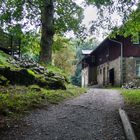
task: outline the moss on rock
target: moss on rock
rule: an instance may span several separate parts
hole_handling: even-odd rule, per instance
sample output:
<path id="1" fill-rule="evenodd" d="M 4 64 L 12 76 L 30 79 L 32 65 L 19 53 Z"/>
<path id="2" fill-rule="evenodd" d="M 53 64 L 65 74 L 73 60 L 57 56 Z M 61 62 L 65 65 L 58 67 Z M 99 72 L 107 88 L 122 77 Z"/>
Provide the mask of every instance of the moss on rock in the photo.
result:
<path id="1" fill-rule="evenodd" d="M 10 69 L 10 67 L 6 68 L 8 67 L 2 68 L 0 66 L 0 74 L 7 78 L 10 82 L 13 85 L 17 84 L 18 85 L 24 85 L 28 86 L 30 85 L 37 84 L 41 87 L 43 87 L 47 89 L 66 89 L 65 83 L 62 79 L 58 78 L 51 76 L 53 77 L 46 77 L 43 75 L 35 74 L 32 70 L 28 69 L 24 69 L 16 70 Z"/>
<path id="2" fill-rule="evenodd" d="M 0 85 L 4 86 L 8 86 L 10 82 L 7 78 L 1 75 L 0 76 Z"/>
<path id="3" fill-rule="evenodd" d="M 33 69 L 25 68 L 18 66 L 17 68 L 13 63 L 13 66 L 10 62 L 10 60 L 12 61 L 16 61 L 8 55 L 0 51 L 0 75 L 4 77 L 1 77 L 0 82 L 1 85 L 7 84 L 8 81 L 10 81 L 10 84 L 15 85 L 23 85 L 27 86 L 35 84 L 39 85 L 41 87 L 48 89 L 66 89 L 65 83 L 66 81 L 64 77 L 60 75 L 56 74 L 52 72 L 49 72 L 43 68 L 44 73 L 35 73 L 37 72 Z M 42 70 L 42 68 L 40 65 L 40 69 Z"/>

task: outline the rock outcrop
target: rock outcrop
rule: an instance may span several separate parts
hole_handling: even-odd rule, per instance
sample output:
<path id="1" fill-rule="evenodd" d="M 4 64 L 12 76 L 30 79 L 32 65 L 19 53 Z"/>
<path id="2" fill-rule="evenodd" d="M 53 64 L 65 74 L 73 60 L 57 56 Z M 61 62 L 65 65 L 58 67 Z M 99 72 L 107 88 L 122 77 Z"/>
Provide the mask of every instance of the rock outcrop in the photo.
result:
<path id="1" fill-rule="evenodd" d="M 63 76 L 62 75 L 51 72 L 50 72 L 44 67 L 32 60 L 29 60 L 24 58 L 20 59 L 18 58 L 14 59 L 8 55 L 4 54 L 0 50 L 0 56 L 3 56 L 1 57 L 0 58 L 0 85 L 5 85 L 10 84 L 15 85 L 27 85 L 25 86 L 36 84 L 40 86 L 41 87 L 48 89 L 66 89 L 66 87 L 65 85 L 67 81 L 67 79 Z M 4 63 L 3 61 L 4 59 Z"/>

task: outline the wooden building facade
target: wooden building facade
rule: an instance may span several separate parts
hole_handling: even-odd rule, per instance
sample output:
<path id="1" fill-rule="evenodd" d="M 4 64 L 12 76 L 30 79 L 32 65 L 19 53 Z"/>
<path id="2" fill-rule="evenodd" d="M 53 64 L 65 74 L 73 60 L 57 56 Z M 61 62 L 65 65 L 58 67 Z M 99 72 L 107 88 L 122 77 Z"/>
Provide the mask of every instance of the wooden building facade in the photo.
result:
<path id="1" fill-rule="evenodd" d="M 87 56 L 85 54 L 85 56 L 82 60 L 82 77 L 87 77 L 83 73 L 84 70 L 88 71 L 88 78 L 88 82 L 84 83 L 84 78 L 83 78 L 82 82 L 82 86 L 92 85 L 96 84 L 101 85 L 121 85 L 126 82 L 130 81 L 133 79 L 140 79 L 140 40 L 139 35 L 136 41 L 133 40 L 131 36 L 126 38 L 122 36 L 118 36 L 114 39 L 107 38 L 98 46 Z"/>

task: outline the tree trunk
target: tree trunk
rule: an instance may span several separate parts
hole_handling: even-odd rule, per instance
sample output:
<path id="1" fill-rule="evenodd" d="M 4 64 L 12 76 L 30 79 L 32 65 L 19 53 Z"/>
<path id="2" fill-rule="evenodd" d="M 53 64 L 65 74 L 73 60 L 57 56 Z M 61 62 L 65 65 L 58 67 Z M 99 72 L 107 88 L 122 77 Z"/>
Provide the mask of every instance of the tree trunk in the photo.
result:
<path id="1" fill-rule="evenodd" d="M 43 1 L 42 5 L 40 9 L 41 9 L 41 16 L 42 28 L 41 41 L 40 48 L 41 46 L 40 57 L 40 63 L 48 64 L 51 63 L 52 57 L 52 46 L 53 40 L 54 30 L 53 19 L 54 21 L 53 15 L 54 17 L 54 11 L 53 0 L 43 0 Z"/>

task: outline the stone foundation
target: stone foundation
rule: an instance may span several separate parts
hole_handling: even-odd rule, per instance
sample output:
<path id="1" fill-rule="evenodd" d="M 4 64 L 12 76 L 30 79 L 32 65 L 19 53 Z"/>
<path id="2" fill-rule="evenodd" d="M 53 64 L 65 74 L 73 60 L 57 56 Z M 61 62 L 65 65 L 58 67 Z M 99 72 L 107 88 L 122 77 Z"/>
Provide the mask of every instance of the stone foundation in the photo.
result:
<path id="1" fill-rule="evenodd" d="M 114 69 L 114 85 L 120 85 L 120 57 L 112 61 L 104 63 L 104 64 L 98 66 L 97 69 L 97 81 L 99 85 L 108 85 L 109 83 L 109 70 Z"/>
<path id="2" fill-rule="evenodd" d="M 125 67 L 124 74 L 124 83 L 130 82 L 134 79 L 136 79 L 139 85 L 140 85 L 140 77 L 137 77 L 136 72 L 136 60 L 140 60 L 140 57 L 135 58 L 137 57 L 126 57 L 128 58 L 124 58 L 124 69 Z"/>
<path id="3" fill-rule="evenodd" d="M 114 85 L 120 85 L 121 81 L 121 76 L 120 61 L 120 57 L 112 61 L 104 63 L 104 64 L 98 66 L 97 69 L 97 81 L 99 85 L 108 85 L 109 83 L 109 70 L 114 69 Z M 122 75 L 123 83 L 131 82 L 133 80 L 137 80 L 137 82 L 140 86 L 140 77 L 137 77 L 136 74 L 136 60 L 140 60 L 140 57 L 125 57 L 127 58 L 123 58 L 123 68 L 122 73 L 123 73 Z"/>
<path id="4" fill-rule="evenodd" d="M 121 82 L 121 74 L 120 61 L 120 57 L 118 57 L 118 58 L 112 61 L 109 61 L 105 63 L 98 66 L 97 65 L 97 70 L 96 67 L 91 68 L 87 67 L 82 70 L 82 86 L 88 86 L 90 84 L 95 84 L 97 79 L 97 84 L 100 85 L 110 85 L 110 80 L 109 73 L 112 68 L 114 71 L 114 85 L 119 86 L 120 86 Z M 122 75 L 123 83 L 127 83 L 132 81 L 133 80 L 137 80 L 137 83 L 140 87 L 140 77 L 137 77 L 136 72 L 136 60 L 140 60 L 140 57 L 125 57 L 127 58 L 123 58 L 123 62 Z"/>

